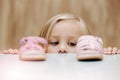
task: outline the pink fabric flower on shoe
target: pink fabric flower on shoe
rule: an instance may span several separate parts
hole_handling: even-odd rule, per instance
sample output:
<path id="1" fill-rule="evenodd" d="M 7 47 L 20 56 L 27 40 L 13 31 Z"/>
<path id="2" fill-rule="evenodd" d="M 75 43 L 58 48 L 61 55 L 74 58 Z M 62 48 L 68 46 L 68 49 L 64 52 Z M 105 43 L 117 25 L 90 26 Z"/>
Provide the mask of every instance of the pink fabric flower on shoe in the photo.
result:
<path id="1" fill-rule="evenodd" d="M 45 45 L 47 45 L 47 41 L 43 38 L 34 36 L 29 36 L 31 37 L 24 37 L 20 40 L 19 44 L 20 46 L 19 51 L 22 52 L 26 51 L 27 50 L 37 50 L 44 53 L 45 51 Z"/>
<path id="2" fill-rule="evenodd" d="M 40 37 L 32 36 L 27 36 L 29 37 L 24 37 L 20 40 L 19 44 L 20 46 L 19 50 L 20 54 L 20 59 L 25 60 L 45 60 L 45 54 L 47 43 L 47 42 L 44 38 Z"/>

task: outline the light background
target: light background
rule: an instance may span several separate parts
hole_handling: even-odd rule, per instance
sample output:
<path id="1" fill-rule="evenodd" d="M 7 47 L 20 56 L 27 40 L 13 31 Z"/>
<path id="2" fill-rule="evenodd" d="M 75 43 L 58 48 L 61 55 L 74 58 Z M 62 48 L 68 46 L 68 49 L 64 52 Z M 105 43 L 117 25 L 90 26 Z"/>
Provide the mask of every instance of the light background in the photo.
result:
<path id="1" fill-rule="evenodd" d="M 120 48 L 120 36 L 119 38 L 120 30 L 120 0 L 0 0 L 0 49 L 17 48 L 18 46 L 19 39 L 25 36 L 31 36 L 33 35 L 38 36 L 39 34 L 40 29 L 39 28 L 46 23 L 48 19 L 49 19 L 53 16 L 59 13 L 66 12 L 72 13 L 79 16 L 83 18 L 90 31 L 92 34 L 93 35 L 98 36 L 102 38 L 104 42 L 104 47 L 106 47 L 111 46 L 111 47 L 115 46 L 119 48 Z"/>

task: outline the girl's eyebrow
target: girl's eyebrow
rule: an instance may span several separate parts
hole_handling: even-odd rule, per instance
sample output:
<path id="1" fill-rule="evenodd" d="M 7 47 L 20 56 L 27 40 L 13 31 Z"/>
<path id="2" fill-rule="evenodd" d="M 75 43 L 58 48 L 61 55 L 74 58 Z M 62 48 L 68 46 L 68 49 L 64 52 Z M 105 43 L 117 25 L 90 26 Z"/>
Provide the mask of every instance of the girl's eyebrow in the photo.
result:
<path id="1" fill-rule="evenodd" d="M 53 37 L 56 38 L 60 36 L 58 35 L 52 35 L 49 37 Z"/>
<path id="2" fill-rule="evenodd" d="M 79 36 L 76 35 L 69 35 L 70 38 L 75 38 Z"/>
<path id="3" fill-rule="evenodd" d="M 73 40 L 77 41 L 78 37 L 77 35 L 70 35 L 69 38 L 69 40 Z"/>
<path id="4" fill-rule="evenodd" d="M 77 35 L 69 34 L 68 37 L 71 38 L 78 38 L 78 36 Z M 59 38 L 59 35 L 55 34 L 54 34 L 49 37 L 55 38 Z"/>
<path id="5" fill-rule="evenodd" d="M 58 39 L 60 37 L 57 35 L 53 35 L 49 37 L 51 38 L 49 39 Z"/>

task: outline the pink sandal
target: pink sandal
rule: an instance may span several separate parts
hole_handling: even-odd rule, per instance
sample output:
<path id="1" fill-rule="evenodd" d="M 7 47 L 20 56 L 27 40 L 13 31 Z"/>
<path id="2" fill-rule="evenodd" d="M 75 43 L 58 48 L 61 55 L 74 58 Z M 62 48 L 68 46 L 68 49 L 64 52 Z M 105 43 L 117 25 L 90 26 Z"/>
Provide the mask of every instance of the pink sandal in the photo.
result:
<path id="1" fill-rule="evenodd" d="M 103 58 L 102 53 L 103 55 L 103 50 L 102 45 L 103 43 L 101 38 L 95 37 L 93 36 L 88 35 L 84 36 L 81 36 L 78 40 L 77 47 L 76 45 L 77 55 L 77 59 L 80 60 L 102 60 Z"/>
<path id="2" fill-rule="evenodd" d="M 47 45 L 47 41 L 43 38 L 34 36 L 29 36 L 31 37 L 25 37 L 20 40 L 20 46 L 19 50 L 20 54 L 19 58 L 22 60 L 35 60 L 33 61 L 40 60 L 45 60 L 46 59 L 45 52 L 46 51 L 45 46 Z"/>

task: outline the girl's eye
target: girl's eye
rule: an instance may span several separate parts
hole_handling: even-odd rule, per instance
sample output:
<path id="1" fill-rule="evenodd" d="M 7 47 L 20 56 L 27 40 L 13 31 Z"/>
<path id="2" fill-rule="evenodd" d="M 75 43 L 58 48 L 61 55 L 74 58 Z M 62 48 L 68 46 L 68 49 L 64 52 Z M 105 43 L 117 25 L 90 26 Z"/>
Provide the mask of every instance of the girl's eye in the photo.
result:
<path id="1" fill-rule="evenodd" d="M 50 42 L 49 44 L 53 45 L 54 46 L 58 45 L 60 43 L 58 42 Z"/>
<path id="2" fill-rule="evenodd" d="M 72 47 L 75 47 L 76 45 L 76 43 L 74 42 L 69 42 L 68 45 Z"/>

